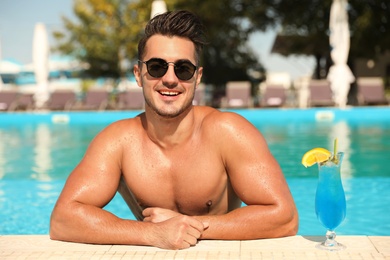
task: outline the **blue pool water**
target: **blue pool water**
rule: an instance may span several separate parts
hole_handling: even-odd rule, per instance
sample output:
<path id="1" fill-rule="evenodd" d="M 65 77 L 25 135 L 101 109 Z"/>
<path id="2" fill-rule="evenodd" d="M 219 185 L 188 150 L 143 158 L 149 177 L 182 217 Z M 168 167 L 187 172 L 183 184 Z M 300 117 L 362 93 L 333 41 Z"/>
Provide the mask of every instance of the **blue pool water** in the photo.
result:
<path id="1" fill-rule="evenodd" d="M 329 109 L 283 110 L 236 110 L 253 123 L 264 135 L 272 152 L 281 165 L 298 208 L 300 219 L 299 235 L 323 235 L 325 230 L 316 218 L 314 207 L 314 201 L 317 182 L 317 167 L 304 168 L 300 163 L 302 155 L 308 150 L 317 146 L 332 149 L 334 137 L 339 138 L 339 149 L 345 152 L 342 170 L 342 178 L 347 200 L 347 217 L 336 230 L 338 234 L 351 235 L 390 235 L 390 219 L 388 215 L 390 211 L 390 168 L 386 165 L 390 160 L 390 108 L 357 108 L 345 110 Z M 122 118 L 134 117 L 139 111 L 127 112 L 101 112 L 47 113 L 36 114 L 20 113 L 0 113 L 0 234 L 48 234 L 50 213 L 68 175 L 80 160 L 87 146 L 93 137 L 109 123 Z M 105 208 L 123 218 L 135 219 L 119 195 Z"/>

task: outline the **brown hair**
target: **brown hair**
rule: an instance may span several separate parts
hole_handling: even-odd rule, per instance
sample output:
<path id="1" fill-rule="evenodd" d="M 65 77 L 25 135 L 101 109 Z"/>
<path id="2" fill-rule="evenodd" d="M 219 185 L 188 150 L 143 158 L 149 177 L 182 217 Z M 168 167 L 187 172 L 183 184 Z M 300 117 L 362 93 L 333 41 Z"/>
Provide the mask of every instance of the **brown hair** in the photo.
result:
<path id="1" fill-rule="evenodd" d="M 195 46 L 195 57 L 198 64 L 203 47 L 206 43 L 204 35 L 203 25 L 198 17 L 192 13 L 188 11 L 174 11 L 172 12 L 167 12 L 156 16 L 147 23 L 145 30 L 145 34 L 139 42 L 138 47 L 138 59 L 142 61 L 145 52 L 146 44 L 149 38 L 154 35 L 158 34 L 171 37 L 176 36 L 180 37 L 187 38 L 193 42 Z"/>

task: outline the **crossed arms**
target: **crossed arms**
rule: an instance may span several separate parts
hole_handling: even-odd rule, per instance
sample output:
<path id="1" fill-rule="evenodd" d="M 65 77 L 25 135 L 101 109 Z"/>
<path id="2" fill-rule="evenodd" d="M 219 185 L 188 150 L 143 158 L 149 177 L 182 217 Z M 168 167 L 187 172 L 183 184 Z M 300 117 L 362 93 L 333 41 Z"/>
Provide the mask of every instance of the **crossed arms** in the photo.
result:
<path id="1" fill-rule="evenodd" d="M 70 175 L 53 211 L 51 221 L 50 235 L 52 239 L 85 243 L 110 244 L 148 245 L 169 249 L 182 249 L 195 245 L 199 239 L 208 239 L 237 240 L 267 238 L 295 235 L 298 227 L 298 216 L 295 205 L 279 165 L 271 154 L 264 139 L 254 126 L 239 116 L 228 113 L 219 116 L 218 137 L 215 141 L 221 152 L 221 158 L 228 174 L 228 180 L 237 195 L 247 206 L 232 210 L 224 214 L 212 215 L 185 215 L 173 210 L 160 207 L 147 207 L 142 213 L 144 220 L 138 221 L 122 219 L 103 209 L 115 195 L 121 178 L 123 163 L 122 159 L 123 145 L 119 140 L 124 137 L 122 130 L 126 122 L 112 125 L 103 131 L 93 140 L 81 162 Z"/>

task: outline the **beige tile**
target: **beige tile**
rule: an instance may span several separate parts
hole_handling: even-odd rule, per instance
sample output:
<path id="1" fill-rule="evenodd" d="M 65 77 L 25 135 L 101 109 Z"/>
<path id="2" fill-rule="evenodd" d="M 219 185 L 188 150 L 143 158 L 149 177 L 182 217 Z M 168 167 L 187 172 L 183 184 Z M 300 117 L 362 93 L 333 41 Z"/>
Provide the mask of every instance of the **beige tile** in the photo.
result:
<path id="1" fill-rule="evenodd" d="M 240 241 L 230 241 L 208 240 L 199 241 L 197 245 L 188 249 L 178 250 L 170 250 L 162 249 L 154 247 L 140 246 L 124 246 L 116 245 L 111 248 L 110 251 L 115 251 L 138 252 L 134 259 L 144 259 L 139 256 L 145 257 L 146 260 L 150 258 L 147 254 L 153 253 L 153 259 L 220 259 L 239 259 L 240 251 Z"/>
<path id="2" fill-rule="evenodd" d="M 311 241 L 300 236 L 294 236 L 292 237 L 279 238 L 271 239 L 261 239 L 257 240 L 241 241 L 241 251 L 245 252 L 246 251 L 250 252 L 251 251 L 265 252 L 269 251 L 273 252 L 290 251 L 305 251 L 310 250 L 314 247 L 317 242 Z"/>
<path id="3" fill-rule="evenodd" d="M 289 237 L 272 239 L 254 240 L 241 242 L 241 251 L 271 251 L 276 252 L 281 251 L 285 252 L 292 251 L 296 251 L 315 252 L 319 250 L 314 246 L 324 239 L 323 237 L 309 236 L 311 237 L 298 236 Z M 348 248 L 344 251 L 350 252 L 357 251 L 359 252 L 364 251 L 373 252 L 377 252 L 375 248 L 369 239 L 365 236 L 338 236 L 337 241 L 344 244 Z"/>
<path id="4" fill-rule="evenodd" d="M 240 250 L 240 241 L 231 241 L 211 240 L 200 240 L 197 245 L 180 251 L 216 251 L 239 252 Z M 116 251 L 146 251 L 144 252 L 151 251 L 173 251 L 171 250 L 161 249 L 156 247 L 146 246 L 135 246 L 117 245 L 113 245 L 111 249 L 109 250 Z"/>
<path id="5" fill-rule="evenodd" d="M 370 236 L 369 238 L 375 247 L 379 252 L 386 253 L 390 254 L 390 236 Z"/>
<path id="6" fill-rule="evenodd" d="M 343 244 L 347 247 L 346 250 L 348 252 L 370 252 L 374 253 L 378 251 L 376 249 L 370 240 L 367 236 L 337 236 L 337 241 Z"/>
<path id="7" fill-rule="evenodd" d="M 16 235 L 11 235 L 9 236 L 4 236 L 0 237 L 0 250 L 7 250 L 14 251 L 12 250 L 25 251 L 87 251 L 107 251 L 113 246 L 109 245 L 93 245 L 89 244 L 73 243 L 57 241 L 52 240 L 46 235 L 33 235 L 29 236 L 23 235 L 24 236 Z"/>
<path id="8" fill-rule="evenodd" d="M 110 249 L 110 251 L 115 251 L 120 252 L 127 251 L 125 252 L 134 251 L 144 252 L 153 251 L 167 251 L 167 250 L 149 246 L 137 246 L 119 245 L 113 245 Z"/>
<path id="9" fill-rule="evenodd" d="M 219 252 L 219 251 L 224 252 L 240 252 L 240 241 L 235 241 L 209 240 L 200 240 L 197 245 L 188 249 L 184 249 L 183 251 L 205 251 L 210 252 L 214 251 Z"/>
<path id="10" fill-rule="evenodd" d="M 323 240 L 323 237 L 306 237 L 298 236 L 274 239 L 268 239 L 248 241 L 231 241 L 209 240 L 200 241 L 196 246 L 183 250 L 165 250 L 153 247 L 129 246 L 93 245 L 52 241 L 48 236 L 37 235 L 39 236 L 0 236 L 0 259 L 104 259 L 140 259 L 144 260 L 153 259 L 183 259 L 187 260 L 196 259 L 390 259 L 390 237 L 343 236 L 339 236 L 337 240 L 347 246 L 347 249 L 339 252 L 329 252 L 316 249 L 315 246 L 318 242 Z"/>

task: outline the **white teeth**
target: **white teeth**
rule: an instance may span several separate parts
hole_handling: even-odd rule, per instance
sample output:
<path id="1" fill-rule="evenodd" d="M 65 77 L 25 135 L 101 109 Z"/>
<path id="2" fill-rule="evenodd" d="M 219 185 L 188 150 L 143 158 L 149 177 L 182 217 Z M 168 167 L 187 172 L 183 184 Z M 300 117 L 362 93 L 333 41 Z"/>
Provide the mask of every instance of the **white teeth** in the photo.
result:
<path id="1" fill-rule="evenodd" d="M 176 92 L 164 91 L 159 92 L 163 95 L 174 96 L 178 95 L 180 93 Z"/>

